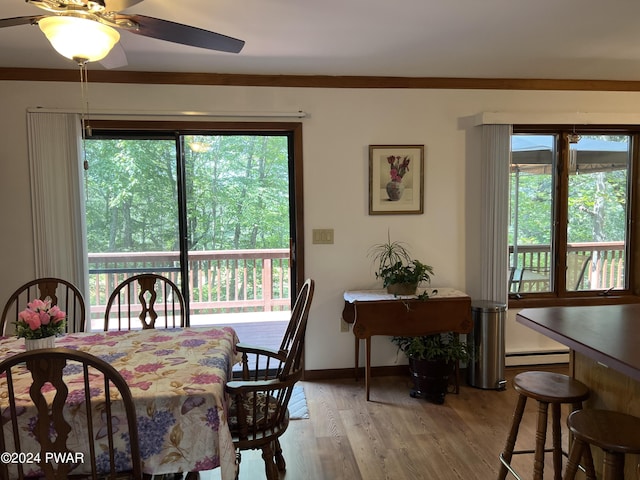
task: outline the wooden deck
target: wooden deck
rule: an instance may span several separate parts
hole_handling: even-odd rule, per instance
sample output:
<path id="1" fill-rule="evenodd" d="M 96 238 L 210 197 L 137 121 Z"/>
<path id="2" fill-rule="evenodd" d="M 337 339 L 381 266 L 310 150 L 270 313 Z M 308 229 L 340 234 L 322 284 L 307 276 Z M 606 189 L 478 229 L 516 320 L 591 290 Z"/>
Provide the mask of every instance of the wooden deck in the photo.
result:
<path id="1" fill-rule="evenodd" d="M 274 349 L 278 349 L 280 345 L 289 321 L 290 312 L 261 312 L 263 313 L 237 314 L 199 315 L 191 317 L 191 326 L 197 326 L 214 325 L 229 326 L 233 328 L 236 332 L 240 342 L 247 344 Z M 241 364 L 236 364 L 233 368 L 235 374 L 241 371 Z M 261 368 L 266 368 L 266 363 L 260 362 Z"/>
<path id="2" fill-rule="evenodd" d="M 243 313 L 233 314 L 201 315 L 192 315 L 190 320 L 192 327 L 213 325 L 230 326 L 236 331 L 241 342 L 254 345 L 272 348 L 279 348 L 284 332 L 288 324 L 290 312 L 286 311 L 277 311 L 275 312 Z M 96 319 L 91 321 L 91 327 L 92 331 L 103 331 L 103 319 Z"/>
<path id="3" fill-rule="evenodd" d="M 288 324 L 290 312 L 282 312 L 243 313 L 235 314 L 201 315 L 195 315 L 191 317 L 191 326 L 195 327 L 198 326 L 215 325 L 230 326 L 235 330 L 241 342 L 258 346 L 273 348 L 278 348 Z"/>

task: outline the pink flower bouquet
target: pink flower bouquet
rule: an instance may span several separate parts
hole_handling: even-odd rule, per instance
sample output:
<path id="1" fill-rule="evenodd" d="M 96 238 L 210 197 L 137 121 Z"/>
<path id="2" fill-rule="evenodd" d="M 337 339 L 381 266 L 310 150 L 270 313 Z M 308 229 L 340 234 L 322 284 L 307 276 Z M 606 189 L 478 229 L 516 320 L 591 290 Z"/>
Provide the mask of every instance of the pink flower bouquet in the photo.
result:
<path id="1" fill-rule="evenodd" d="M 37 299 L 27 304 L 27 308 L 18 314 L 18 320 L 16 323 L 16 334 L 18 338 L 35 339 L 44 338 L 56 335 L 64 334 L 66 313 L 57 306 L 51 306 L 51 300 L 48 296 L 44 301 Z"/>

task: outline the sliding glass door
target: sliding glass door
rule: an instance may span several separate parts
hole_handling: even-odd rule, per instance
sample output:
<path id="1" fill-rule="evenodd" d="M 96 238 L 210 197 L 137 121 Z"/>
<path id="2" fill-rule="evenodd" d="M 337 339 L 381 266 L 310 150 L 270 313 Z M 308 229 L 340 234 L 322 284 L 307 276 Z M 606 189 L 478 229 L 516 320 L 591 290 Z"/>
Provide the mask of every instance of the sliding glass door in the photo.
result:
<path id="1" fill-rule="evenodd" d="M 289 131 L 162 131 L 98 128 L 94 125 L 94 135 L 86 142 L 86 154 L 89 167 L 86 173 L 86 219 L 89 257 L 90 303 L 93 329 L 101 329 L 105 305 L 113 288 L 125 278 L 144 271 L 155 272 L 172 278 L 182 289 L 189 309 L 190 324 L 232 323 L 249 314 L 253 318 L 286 320 L 299 271 L 291 254 L 295 249 L 298 230 L 296 198 L 301 199 L 301 185 L 297 181 L 294 157 L 294 135 Z"/>
<path id="2" fill-rule="evenodd" d="M 188 135 L 180 138 L 184 154 L 186 209 L 186 247 L 189 265 L 189 287 L 191 291 L 191 324 L 226 323 L 244 318 L 255 319 L 255 312 L 262 312 L 262 318 L 285 320 L 289 316 L 291 279 L 289 243 L 291 237 L 289 163 L 289 141 L 286 135 Z"/>

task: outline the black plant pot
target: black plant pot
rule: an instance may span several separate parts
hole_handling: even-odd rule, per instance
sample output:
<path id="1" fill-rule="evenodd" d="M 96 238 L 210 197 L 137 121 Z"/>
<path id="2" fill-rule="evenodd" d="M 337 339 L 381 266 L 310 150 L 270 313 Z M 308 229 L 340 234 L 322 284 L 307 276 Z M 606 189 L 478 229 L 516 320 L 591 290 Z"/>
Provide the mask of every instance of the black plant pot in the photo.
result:
<path id="1" fill-rule="evenodd" d="M 455 365 L 454 362 L 447 362 L 443 360 L 421 360 L 409 358 L 409 365 L 414 387 L 410 392 L 411 397 L 418 398 L 425 398 L 439 404 L 444 403 L 445 397 L 448 390 L 451 375 L 453 374 Z"/>

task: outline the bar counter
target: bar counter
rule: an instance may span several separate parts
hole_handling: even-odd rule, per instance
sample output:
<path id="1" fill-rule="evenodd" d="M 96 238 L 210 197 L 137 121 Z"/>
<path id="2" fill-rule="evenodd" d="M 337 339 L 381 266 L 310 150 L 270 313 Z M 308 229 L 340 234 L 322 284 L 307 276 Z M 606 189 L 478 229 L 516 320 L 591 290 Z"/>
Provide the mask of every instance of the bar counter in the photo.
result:
<path id="1" fill-rule="evenodd" d="M 557 307 L 524 309 L 516 315 L 517 322 L 523 324 L 589 358 L 640 382 L 640 304 L 628 304 L 626 305 L 590 306 L 580 307 Z"/>
<path id="2" fill-rule="evenodd" d="M 570 348 L 570 375 L 588 385 L 592 394 L 585 404 L 585 408 L 598 408 L 619 411 L 640 417 L 640 325 L 640 304 L 621 305 L 533 308 L 521 310 L 516 317 L 516 321 Z M 636 465 L 640 462 L 640 455 L 627 455 L 625 467 L 625 478 L 635 478 Z M 596 471 L 601 472 L 601 455 L 599 449 L 594 449 L 594 456 Z"/>

